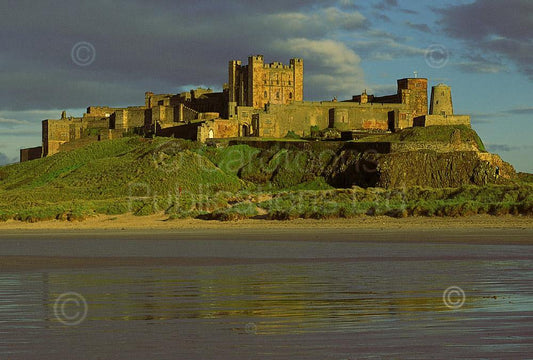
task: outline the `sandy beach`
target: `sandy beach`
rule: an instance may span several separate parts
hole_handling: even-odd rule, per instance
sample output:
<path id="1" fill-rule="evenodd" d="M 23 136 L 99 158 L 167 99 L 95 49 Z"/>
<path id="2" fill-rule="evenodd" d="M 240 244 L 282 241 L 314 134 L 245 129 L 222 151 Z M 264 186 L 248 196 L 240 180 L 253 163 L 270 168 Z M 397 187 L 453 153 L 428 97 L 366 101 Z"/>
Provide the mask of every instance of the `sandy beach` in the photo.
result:
<path id="1" fill-rule="evenodd" d="M 162 230 L 243 229 L 257 229 L 261 230 L 274 229 L 365 229 L 423 229 L 427 230 L 446 229 L 472 229 L 477 228 L 500 229 L 533 229 L 533 216 L 502 216 L 480 215 L 465 217 L 422 217 L 394 218 L 383 216 L 366 216 L 350 219 L 331 219 L 325 220 L 299 219 L 286 221 L 266 220 L 245 220 L 224 222 L 213 220 L 183 219 L 177 220 L 167 220 L 168 216 L 163 214 L 139 217 L 130 214 L 113 216 L 101 215 L 89 218 L 83 221 L 61 221 L 57 220 L 29 223 L 11 220 L 4 222 L 0 222 L 0 231 L 13 230 L 31 231 L 66 230 L 74 231 L 83 230 Z"/>

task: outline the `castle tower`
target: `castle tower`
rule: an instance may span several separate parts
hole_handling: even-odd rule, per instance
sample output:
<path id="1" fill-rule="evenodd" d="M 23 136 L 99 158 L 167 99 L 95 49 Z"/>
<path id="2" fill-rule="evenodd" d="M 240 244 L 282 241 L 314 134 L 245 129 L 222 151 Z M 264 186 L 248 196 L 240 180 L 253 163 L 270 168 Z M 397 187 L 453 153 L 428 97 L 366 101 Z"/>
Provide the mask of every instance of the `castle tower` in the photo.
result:
<path id="1" fill-rule="evenodd" d="M 242 68 L 240 61 L 233 60 L 229 62 L 229 67 L 228 72 L 229 76 L 228 87 L 228 96 L 229 102 L 228 106 L 229 116 L 233 116 L 235 113 L 235 107 L 245 105 L 244 93 L 245 87 Z"/>
<path id="2" fill-rule="evenodd" d="M 296 101 L 303 101 L 303 74 L 304 70 L 303 66 L 303 59 L 299 58 L 290 59 L 290 66 L 293 70 L 293 74 L 294 98 L 289 100 Z"/>
<path id="3" fill-rule="evenodd" d="M 263 55 L 256 55 L 248 57 L 248 75 L 247 98 L 246 105 L 254 107 L 259 108 L 263 107 L 263 97 L 261 92 L 264 79 L 264 59 Z"/>
<path id="4" fill-rule="evenodd" d="M 408 106 L 413 111 L 413 117 L 427 115 L 428 106 L 427 85 L 427 79 L 423 78 L 406 78 L 398 80 L 398 95 L 402 103 Z"/>
<path id="5" fill-rule="evenodd" d="M 438 84 L 437 86 L 433 86 L 431 94 L 430 115 L 453 115 L 453 106 L 452 102 L 451 89 L 449 86 L 442 84 Z"/>

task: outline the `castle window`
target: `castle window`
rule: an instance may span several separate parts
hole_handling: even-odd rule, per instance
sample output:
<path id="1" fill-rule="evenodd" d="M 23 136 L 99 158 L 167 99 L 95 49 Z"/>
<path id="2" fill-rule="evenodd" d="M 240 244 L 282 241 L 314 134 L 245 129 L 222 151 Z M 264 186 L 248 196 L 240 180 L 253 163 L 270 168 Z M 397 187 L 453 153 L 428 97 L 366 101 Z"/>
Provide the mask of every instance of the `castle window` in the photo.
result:
<path id="1" fill-rule="evenodd" d="M 292 85 L 291 82 L 291 80 L 289 80 L 288 83 L 289 86 Z"/>
<path id="2" fill-rule="evenodd" d="M 267 80 L 264 80 L 264 84 L 266 85 L 267 84 Z"/>
<path id="3" fill-rule="evenodd" d="M 280 94 L 278 91 L 276 94 L 276 99 L 280 99 Z"/>
<path id="4" fill-rule="evenodd" d="M 293 95 L 291 91 L 289 94 L 289 99 L 292 99 L 293 97 Z"/>
<path id="5" fill-rule="evenodd" d="M 266 99 L 268 96 L 268 94 L 266 90 L 264 93 L 264 98 Z"/>

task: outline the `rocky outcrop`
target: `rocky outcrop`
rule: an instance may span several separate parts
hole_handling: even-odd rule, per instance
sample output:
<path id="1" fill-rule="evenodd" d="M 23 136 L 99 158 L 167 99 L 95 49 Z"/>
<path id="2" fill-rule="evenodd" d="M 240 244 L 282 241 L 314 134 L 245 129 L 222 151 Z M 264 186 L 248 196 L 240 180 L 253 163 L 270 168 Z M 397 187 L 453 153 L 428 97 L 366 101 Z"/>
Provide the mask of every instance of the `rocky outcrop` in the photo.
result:
<path id="1" fill-rule="evenodd" d="M 472 151 L 461 151 L 441 153 L 433 151 L 419 151 L 417 152 L 403 152 L 380 155 L 377 160 L 377 170 L 379 178 L 375 185 L 383 188 L 416 186 L 433 187 L 456 187 L 468 184 L 483 185 L 506 182 L 516 176 L 514 168 L 509 164 L 505 162 L 497 155 Z"/>

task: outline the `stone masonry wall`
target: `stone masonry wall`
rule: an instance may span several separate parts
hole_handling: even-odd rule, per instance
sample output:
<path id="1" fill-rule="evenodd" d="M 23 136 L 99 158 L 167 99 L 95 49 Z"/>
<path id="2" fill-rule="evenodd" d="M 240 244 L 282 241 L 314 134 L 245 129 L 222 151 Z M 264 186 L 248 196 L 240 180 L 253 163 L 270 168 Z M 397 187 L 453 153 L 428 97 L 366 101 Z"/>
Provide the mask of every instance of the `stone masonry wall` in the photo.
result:
<path id="1" fill-rule="evenodd" d="M 302 102 L 284 106 L 276 105 L 271 105 L 266 112 L 259 113 L 259 137 L 284 137 L 288 131 L 292 131 L 301 136 L 309 136 L 311 127 L 317 126 L 320 130 L 331 127 L 341 130 L 368 129 L 375 129 L 388 130 L 390 122 L 395 123 L 395 114 L 407 114 L 404 110 L 404 104 L 362 104 L 347 102 Z"/>

